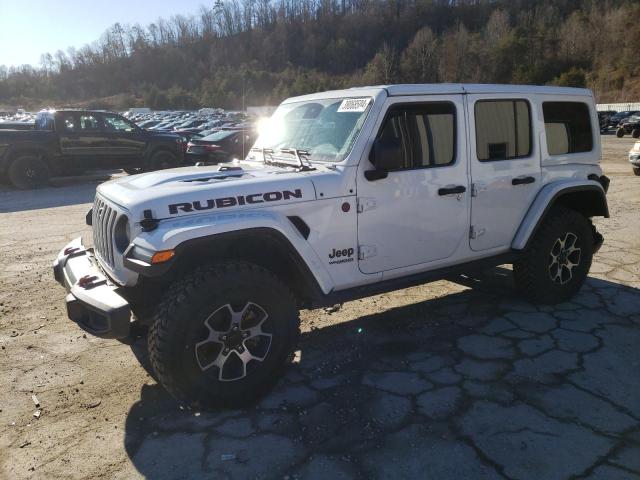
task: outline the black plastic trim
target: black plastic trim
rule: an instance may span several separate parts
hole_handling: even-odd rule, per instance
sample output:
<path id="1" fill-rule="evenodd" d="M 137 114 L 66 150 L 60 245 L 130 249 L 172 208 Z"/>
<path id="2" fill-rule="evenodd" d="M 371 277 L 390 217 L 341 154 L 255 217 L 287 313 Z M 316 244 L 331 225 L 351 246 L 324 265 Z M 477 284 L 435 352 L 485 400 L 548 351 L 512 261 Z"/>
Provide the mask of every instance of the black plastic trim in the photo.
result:
<path id="1" fill-rule="evenodd" d="M 526 251 L 540 226 L 545 219 L 548 213 L 559 198 L 569 193 L 588 191 L 593 191 L 598 193 L 601 195 L 601 199 L 603 203 L 605 213 L 602 216 L 609 219 L 609 214 L 608 205 L 605 193 L 594 186 L 590 185 L 577 185 L 579 186 L 568 187 L 557 192 L 547 204 L 544 210 L 526 243 L 522 251 Z"/>
<path id="2" fill-rule="evenodd" d="M 503 254 L 452 266 L 441 268 L 407 276 L 374 283 L 369 285 L 354 287 L 348 289 L 330 292 L 318 299 L 318 303 L 314 303 L 314 307 L 328 306 L 393 291 L 424 284 L 429 282 L 453 277 L 461 274 L 493 267 L 504 264 L 512 263 L 517 259 L 520 254 L 516 252 L 509 252 Z"/>
<path id="3" fill-rule="evenodd" d="M 310 228 L 303 219 L 298 216 L 289 216 L 287 217 L 300 233 L 304 237 L 305 241 L 309 237 L 310 233 Z"/>

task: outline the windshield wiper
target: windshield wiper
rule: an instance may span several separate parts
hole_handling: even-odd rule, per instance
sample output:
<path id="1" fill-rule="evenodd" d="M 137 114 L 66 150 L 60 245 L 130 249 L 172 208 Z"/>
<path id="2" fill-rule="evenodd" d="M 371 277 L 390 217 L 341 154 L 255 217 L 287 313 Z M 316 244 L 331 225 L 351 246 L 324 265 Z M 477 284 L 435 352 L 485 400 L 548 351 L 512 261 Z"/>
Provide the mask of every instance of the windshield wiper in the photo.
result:
<path id="1" fill-rule="evenodd" d="M 275 151 L 271 148 L 254 147 L 250 150 L 262 153 L 263 161 L 266 164 L 273 164 L 277 163 L 271 160 L 267 160 L 267 155 L 268 155 L 272 158 L 274 152 Z"/>
<path id="2" fill-rule="evenodd" d="M 299 171 L 304 171 L 315 170 L 315 169 L 307 158 L 311 153 L 307 150 L 303 149 L 291 148 L 281 148 L 279 152 L 294 155 L 299 163 L 300 167 Z M 306 163 L 303 161 L 303 157 L 305 157 Z"/>

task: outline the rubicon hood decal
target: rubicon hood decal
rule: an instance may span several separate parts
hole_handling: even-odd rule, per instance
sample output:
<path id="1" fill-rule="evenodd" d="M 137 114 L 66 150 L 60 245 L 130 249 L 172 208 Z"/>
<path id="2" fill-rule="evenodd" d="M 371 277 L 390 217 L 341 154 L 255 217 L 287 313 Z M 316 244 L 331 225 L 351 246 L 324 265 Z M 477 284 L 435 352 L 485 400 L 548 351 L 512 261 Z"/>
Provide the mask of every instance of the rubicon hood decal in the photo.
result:
<path id="1" fill-rule="evenodd" d="M 190 212 L 211 210 L 215 208 L 219 209 L 221 208 L 256 204 L 294 199 L 303 199 L 303 190 L 298 188 L 293 190 L 272 191 L 264 193 L 258 193 L 218 198 L 188 202 L 176 203 L 168 205 L 169 215 L 177 215 L 181 212 Z"/>

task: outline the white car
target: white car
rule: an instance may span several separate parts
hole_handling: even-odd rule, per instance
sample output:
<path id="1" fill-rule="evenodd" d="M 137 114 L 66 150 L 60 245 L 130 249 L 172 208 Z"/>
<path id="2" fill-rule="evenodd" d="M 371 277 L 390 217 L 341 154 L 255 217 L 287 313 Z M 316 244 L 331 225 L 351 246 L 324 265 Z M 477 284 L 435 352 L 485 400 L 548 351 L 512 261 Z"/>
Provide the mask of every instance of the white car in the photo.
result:
<path id="1" fill-rule="evenodd" d="M 67 288 L 68 316 L 86 330 L 101 337 L 124 337 L 130 332 L 132 311 L 138 322 L 149 325 L 148 344 L 151 362 L 161 384 L 179 400 L 201 406 L 238 405 L 253 401 L 274 384 L 296 346 L 299 328 L 298 309 L 324 306 L 410 286 L 484 266 L 512 263 L 515 282 L 521 293 L 536 303 L 565 302 L 581 288 L 602 240 L 590 217 L 608 215 L 606 192 L 609 182 L 600 169 L 601 148 L 597 114 L 590 90 L 553 87 L 443 84 L 439 85 L 393 85 L 317 93 L 285 100 L 269 120 L 260 123 L 260 136 L 247 158 L 218 166 L 178 168 L 121 178 L 100 185 L 87 220 L 93 227 L 94 249 L 87 249 L 78 238 L 63 248 L 53 266 L 56 279 Z"/>
<path id="2" fill-rule="evenodd" d="M 629 152 L 629 161 L 632 165 L 633 171 L 636 176 L 640 176 L 640 141 L 637 141 Z"/>

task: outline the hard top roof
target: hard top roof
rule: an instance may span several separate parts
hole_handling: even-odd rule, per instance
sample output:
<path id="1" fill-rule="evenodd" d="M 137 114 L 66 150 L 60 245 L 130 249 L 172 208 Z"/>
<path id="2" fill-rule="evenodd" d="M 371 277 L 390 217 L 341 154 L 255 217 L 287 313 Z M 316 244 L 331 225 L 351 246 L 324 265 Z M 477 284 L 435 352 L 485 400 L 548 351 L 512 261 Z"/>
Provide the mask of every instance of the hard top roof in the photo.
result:
<path id="1" fill-rule="evenodd" d="M 437 84 L 404 84 L 369 86 L 322 92 L 290 98 L 286 102 L 309 100 L 331 97 L 368 96 L 376 96 L 384 92 L 389 96 L 422 95 L 447 94 L 495 94 L 506 93 L 571 95 L 593 97 L 592 91 L 588 89 L 548 86 L 496 84 L 471 84 L 449 83 L 441 83 Z"/>

